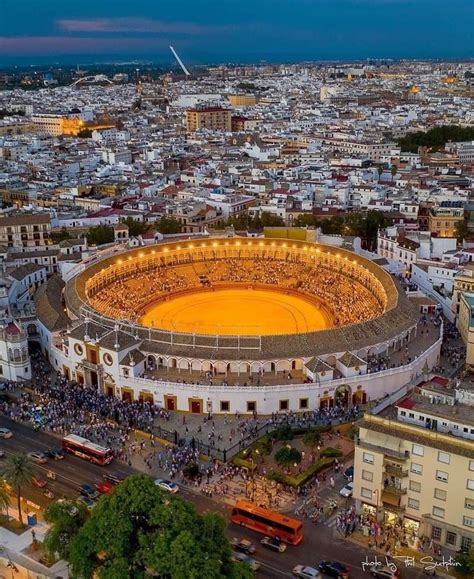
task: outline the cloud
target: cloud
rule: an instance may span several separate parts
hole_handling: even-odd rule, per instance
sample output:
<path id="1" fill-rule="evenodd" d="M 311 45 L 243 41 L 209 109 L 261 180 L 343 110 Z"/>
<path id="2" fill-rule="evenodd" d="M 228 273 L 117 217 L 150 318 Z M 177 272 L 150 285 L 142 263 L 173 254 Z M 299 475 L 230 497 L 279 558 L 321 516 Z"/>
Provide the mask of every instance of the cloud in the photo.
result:
<path id="1" fill-rule="evenodd" d="M 57 21 L 58 27 L 64 31 L 78 33 L 150 33 L 188 34 L 189 35 L 206 34 L 217 29 L 188 22 L 166 22 L 158 20 L 145 18 L 123 17 L 112 17 L 110 18 L 78 19 L 61 19 Z M 222 31 L 222 26 L 218 28 Z"/>
<path id="2" fill-rule="evenodd" d="M 154 38 L 122 38 L 118 44 L 116 38 L 79 37 L 63 36 L 32 36 L 0 37 L 0 52 L 4 54 L 23 55 L 52 54 L 64 55 L 75 54 L 112 54 L 128 52 L 144 53 L 167 48 L 168 44 L 165 40 Z"/>

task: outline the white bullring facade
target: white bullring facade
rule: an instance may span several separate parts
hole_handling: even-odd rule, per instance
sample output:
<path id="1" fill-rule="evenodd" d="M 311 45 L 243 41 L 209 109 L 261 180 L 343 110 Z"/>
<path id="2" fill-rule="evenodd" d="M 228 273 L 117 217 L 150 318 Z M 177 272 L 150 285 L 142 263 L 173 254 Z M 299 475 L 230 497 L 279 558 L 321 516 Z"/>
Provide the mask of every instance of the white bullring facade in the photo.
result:
<path id="1" fill-rule="evenodd" d="M 390 275 L 368 260 L 342 249 L 310 243 L 285 240 L 232 238 L 165 243 L 129 251 L 83 266 L 81 272 L 66 283 L 54 275 L 35 298 L 41 344 L 54 367 L 72 380 L 98 388 L 108 395 L 134 400 L 147 400 L 171 410 L 199 413 L 243 413 L 301 412 L 339 403 L 363 404 L 394 392 L 406 384 L 420 381 L 439 361 L 442 330 L 432 331 L 430 344 L 418 339 L 419 314 Z M 314 301 L 334 323 L 321 331 L 303 331 L 291 334 L 214 334 L 177 332 L 140 325 L 141 316 L 149 305 L 178 295 L 225 287 L 276 290 Z M 404 361 L 375 368 L 374 362 L 379 356 L 388 359 L 406 352 Z M 351 287 L 350 306 L 343 306 L 344 288 Z M 129 301 L 120 296 L 129 286 L 134 288 Z M 148 290 L 147 282 L 152 278 L 155 290 Z"/>

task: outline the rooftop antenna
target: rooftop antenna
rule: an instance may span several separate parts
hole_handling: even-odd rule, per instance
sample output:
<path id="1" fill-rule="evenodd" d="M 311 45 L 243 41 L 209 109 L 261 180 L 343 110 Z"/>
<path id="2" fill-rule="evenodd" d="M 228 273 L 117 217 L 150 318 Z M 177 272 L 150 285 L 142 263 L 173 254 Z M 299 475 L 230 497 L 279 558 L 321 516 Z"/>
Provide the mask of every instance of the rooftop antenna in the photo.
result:
<path id="1" fill-rule="evenodd" d="M 189 72 L 178 55 L 173 46 L 169 46 L 170 49 L 173 55 L 181 68 L 186 76 L 190 76 L 190 74 Z"/>

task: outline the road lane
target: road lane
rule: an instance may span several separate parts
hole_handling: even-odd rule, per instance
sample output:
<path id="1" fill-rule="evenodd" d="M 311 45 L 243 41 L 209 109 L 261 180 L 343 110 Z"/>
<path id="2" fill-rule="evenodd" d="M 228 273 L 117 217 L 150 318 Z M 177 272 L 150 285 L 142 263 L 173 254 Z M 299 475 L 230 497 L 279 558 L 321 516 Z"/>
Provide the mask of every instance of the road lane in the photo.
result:
<path id="1" fill-rule="evenodd" d="M 263 536 L 252 531 L 230 523 L 228 529 L 228 537 L 248 537 L 258 546 L 255 559 L 262 563 L 262 567 L 258 574 L 263 577 L 288 577 L 296 564 L 315 566 L 323 559 L 333 559 L 341 561 L 351 568 L 351 579 L 369 579 L 369 574 L 362 571 L 362 564 L 367 554 L 373 559 L 373 553 L 363 549 L 340 536 L 333 528 L 306 520 L 304 524 L 304 539 L 300 546 L 289 546 L 284 554 L 275 553 L 261 546 L 260 541 Z M 80 484 L 94 484 L 100 481 L 105 473 L 112 472 L 125 476 L 139 472 L 116 460 L 111 465 L 101 466 L 93 464 L 72 455 L 66 455 L 64 460 L 57 461 L 50 459 L 43 465 L 35 465 L 35 470 L 48 481 L 48 486 L 55 494 L 56 498 L 65 497 L 78 498 Z M 6 454 L 39 450 L 44 451 L 61 445 L 61 439 L 57 436 L 35 431 L 24 425 L 13 422 L 4 417 L 0 417 L 0 425 L 10 429 L 15 435 L 10 439 L 0 439 L 0 447 Z M 193 502 L 199 513 L 220 512 L 229 521 L 230 507 L 224 503 L 213 500 L 190 487 L 181 486 L 180 496 Z M 44 497 L 41 490 L 28 486 L 24 491 L 27 498 L 42 506 L 46 506 L 50 501 Z M 402 579 L 421 578 L 420 570 L 402 569 Z M 48 470 L 53 471 L 57 477 L 54 482 L 46 478 Z"/>

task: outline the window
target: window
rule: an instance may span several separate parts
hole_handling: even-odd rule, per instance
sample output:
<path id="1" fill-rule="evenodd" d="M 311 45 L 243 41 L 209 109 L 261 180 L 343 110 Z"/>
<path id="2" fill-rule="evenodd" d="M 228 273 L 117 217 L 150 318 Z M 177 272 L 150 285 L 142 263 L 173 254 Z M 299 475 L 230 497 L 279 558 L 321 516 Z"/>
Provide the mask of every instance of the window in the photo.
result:
<path id="1" fill-rule="evenodd" d="M 414 492 L 418 492 L 417 493 L 421 492 L 421 483 L 420 483 L 416 481 L 410 481 L 409 484 L 409 489 Z"/>
<path id="2" fill-rule="evenodd" d="M 445 473 L 447 472 L 437 470 L 436 473 L 436 480 L 443 482 L 448 482 L 448 473 Z"/>
<path id="3" fill-rule="evenodd" d="M 461 539 L 461 549 L 465 551 L 469 552 L 472 546 L 472 540 L 470 537 L 466 537 L 462 536 Z"/>
<path id="4" fill-rule="evenodd" d="M 432 527 L 431 538 L 434 540 L 440 540 L 441 538 L 442 529 L 439 527 L 434 526 Z"/>
<path id="5" fill-rule="evenodd" d="M 361 490 L 361 496 L 367 498 L 372 499 L 373 495 L 373 494 L 372 490 L 364 487 L 362 487 Z"/>
<path id="6" fill-rule="evenodd" d="M 449 545 L 455 546 L 457 541 L 457 534 L 453 532 L 449 531 L 447 531 L 446 536 L 446 544 Z"/>
<path id="7" fill-rule="evenodd" d="M 279 403 L 279 410 L 282 411 L 287 411 L 289 408 L 289 400 L 280 400 Z"/>
<path id="8" fill-rule="evenodd" d="M 444 518 L 445 514 L 445 510 L 439 507 L 435 506 L 433 506 L 432 512 L 433 516 L 435 516 L 439 518 Z"/>
<path id="9" fill-rule="evenodd" d="M 362 479 L 367 481 L 372 482 L 373 480 L 373 474 L 371 471 L 363 470 L 362 471 Z"/>
<path id="10" fill-rule="evenodd" d="M 414 498 L 409 498 L 408 501 L 408 507 L 414 510 L 419 510 L 419 506 L 420 504 L 419 500 L 413 499 Z"/>
<path id="11" fill-rule="evenodd" d="M 230 408 L 230 402 L 228 401 L 220 401 L 220 408 L 221 412 L 229 412 Z"/>
<path id="12" fill-rule="evenodd" d="M 304 399 L 300 399 L 299 404 L 299 408 L 302 409 L 308 409 L 309 403 L 308 398 L 302 398 Z"/>
<path id="13" fill-rule="evenodd" d="M 474 499 L 469 498 L 465 498 L 465 500 L 464 507 L 468 509 L 474 509 Z"/>
<path id="14" fill-rule="evenodd" d="M 474 479 L 468 479 L 467 482 L 467 489 L 472 490 L 474 490 Z"/>
<path id="15" fill-rule="evenodd" d="M 470 517 L 464 516 L 463 519 L 463 525 L 466 526 L 470 527 L 474 527 L 474 517 Z"/>
<path id="16" fill-rule="evenodd" d="M 256 402 L 254 401 L 247 401 L 247 412 L 252 412 L 252 413 L 256 411 Z"/>
<path id="17" fill-rule="evenodd" d="M 444 463 L 445 464 L 450 464 L 450 455 L 447 453 L 443 452 L 439 451 L 441 452 L 438 452 L 438 462 Z"/>
<path id="18" fill-rule="evenodd" d="M 364 452 L 363 455 L 363 462 L 370 464 L 374 464 L 374 455 L 369 453 Z"/>
<path id="19" fill-rule="evenodd" d="M 417 456 L 424 456 L 424 447 L 420 445 L 414 444 L 412 446 L 412 454 L 416 455 Z"/>
<path id="20" fill-rule="evenodd" d="M 412 473 L 421 475 L 423 471 L 423 469 L 422 465 L 415 463 L 411 463 L 411 467 L 410 469 Z"/>
<path id="21" fill-rule="evenodd" d="M 434 490 L 434 497 L 439 500 L 445 501 L 447 497 L 447 493 L 445 490 L 436 488 Z"/>
<path id="22" fill-rule="evenodd" d="M 474 460 L 470 460 L 469 463 L 469 469 L 470 471 L 474 471 Z"/>

